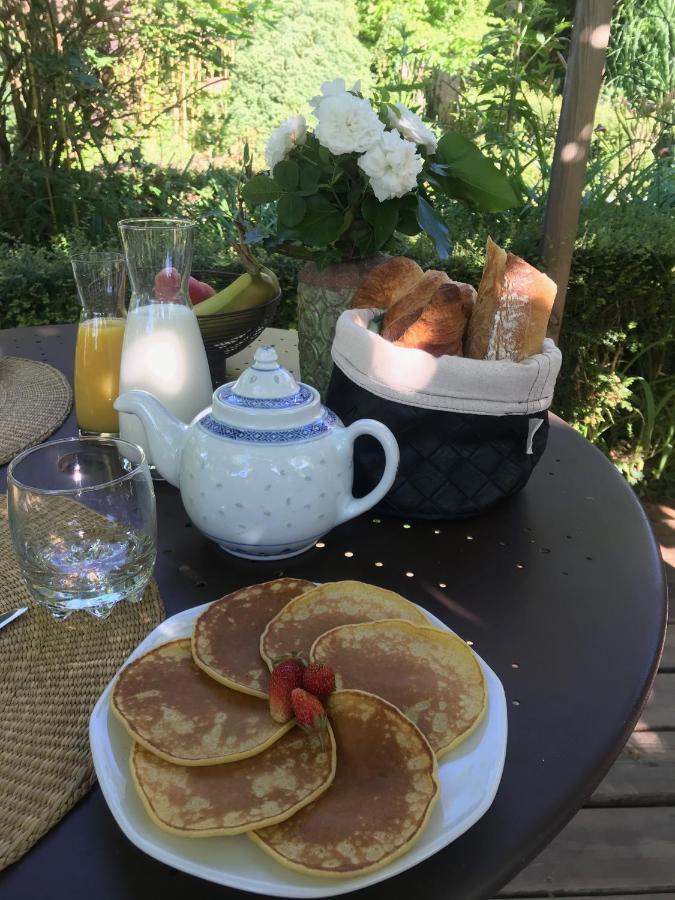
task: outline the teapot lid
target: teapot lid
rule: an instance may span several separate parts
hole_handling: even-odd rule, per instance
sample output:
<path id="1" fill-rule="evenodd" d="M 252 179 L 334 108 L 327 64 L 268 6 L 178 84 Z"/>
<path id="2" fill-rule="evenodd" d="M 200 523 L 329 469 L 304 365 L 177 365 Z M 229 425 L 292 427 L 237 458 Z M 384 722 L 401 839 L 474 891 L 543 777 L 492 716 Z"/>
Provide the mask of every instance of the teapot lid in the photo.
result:
<path id="1" fill-rule="evenodd" d="M 263 345 L 256 350 L 253 365 L 242 372 L 237 381 L 232 385 L 227 401 L 236 407 L 243 399 L 252 400 L 286 400 L 292 398 L 296 398 L 300 390 L 299 386 L 292 374 L 279 364 L 276 350 L 268 345 Z"/>
<path id="2" fill-rule="evenodd" d="M 289 429 L 306 425 L 331 414 L 322 406 L 318 391 L 308 385 L 297 382 L 291 373 L 280 365 L 276 351 L 272 346 L 264 345 L 256 350 L 253 364 L 241 373 L 237 380 L 223 385 L 214 392 L 211 418 L 217 422 L 244 428 L 267 429 Z"/>

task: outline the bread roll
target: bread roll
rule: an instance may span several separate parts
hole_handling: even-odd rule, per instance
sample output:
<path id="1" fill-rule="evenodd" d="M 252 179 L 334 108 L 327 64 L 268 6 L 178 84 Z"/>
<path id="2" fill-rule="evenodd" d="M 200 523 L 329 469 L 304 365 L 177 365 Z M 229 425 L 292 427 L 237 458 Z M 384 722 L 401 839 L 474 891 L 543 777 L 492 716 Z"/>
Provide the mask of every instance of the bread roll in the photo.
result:
<path id="1" fill-rule="evenodd" d="M 418 281 L 422 279 L 424 273 L 418 264 L 406 257 L 392 257 L 370 271 L 366 276 L 352 298 L 351 308 L 388 308 L 411 290 Z"/>
<path id="2" fill-rule="evenodd" d="M 436 290 L 431 299 L 424 307 L 411 313 L 406 317 L 402 317 L 399 322 L 405 321 L 406 326 L 395 345 L 421 349 L 435 356 L 450 355 L 463 356 L 463 342 L 466 324 L 471 315 L 476 295 L 475 289 L 470 285 L 451 281 L 442 285 Z"/>
<path id="3" fill-rule="evenodd" d="M 521 258 L 505 251 L 488 238 L 486 249 L 486 259 L 475 308 L 469 324 L 465 349 L 466 356 L 477 359 L 508 359 L 519 361 L 541 351 L 557 288 L 553 281 Z"/>
<path id="4" fill-rule="evenodd" d="M 408 317 L 413 314 L 419 315 L 439 287 L 450 282 L 449 276 L 445 272 L 436 270 L 429 270 L 424 273 L 411 290 L 388 309 L 383 320 L 382 335 L 385 339 L 393 342 L 398 340 L 407 326 Z"/>

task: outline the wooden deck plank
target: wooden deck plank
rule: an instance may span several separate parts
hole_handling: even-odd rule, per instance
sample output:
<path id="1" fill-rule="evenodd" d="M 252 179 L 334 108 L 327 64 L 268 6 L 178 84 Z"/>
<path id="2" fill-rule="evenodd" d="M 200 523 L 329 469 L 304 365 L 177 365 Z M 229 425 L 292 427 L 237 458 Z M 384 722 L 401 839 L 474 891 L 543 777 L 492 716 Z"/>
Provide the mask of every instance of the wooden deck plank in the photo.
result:
<path id="1" fill-rule="evenodd" d="M 675 729 L 675 673 L 664 672 L 657 674 L 649 697 L 638 722 L 635 730 L 639 732 L 648 731 L 671 730 Z"/>
<path id="2" fill-rule="evenodd" d="M 583 809 L 540 855 L 501 892 L 499 896 L 512 897 L 559 894 L 615 894 L 675 892 L 675 853 L 673 842 L 675 831 L 675 807 L 649 808 Z"/>
<path id="3" fill-rule="evenodd" d="M 588 804 L 536 860 L 503 889 L 499 896 L 517 900 L 535 897 L 568 896 L 578 900 L 596 900 L 600 896 L 613 900 L 675 900 L 675 603 L 671 602 L 664 649 L 656 681 L 637 728 L 611 770 L 592 796 Z M 675 509 L 664 505 L 644 504 L 663 555 L 671 597 L 675 595 Z"/>
<path id="4" fill-rule="evenodd" d="M 638 732 L 633 734 L 619 757 L 588 802 L 588 806 L 654 806 L 675 805 L 675 732 Z"/>

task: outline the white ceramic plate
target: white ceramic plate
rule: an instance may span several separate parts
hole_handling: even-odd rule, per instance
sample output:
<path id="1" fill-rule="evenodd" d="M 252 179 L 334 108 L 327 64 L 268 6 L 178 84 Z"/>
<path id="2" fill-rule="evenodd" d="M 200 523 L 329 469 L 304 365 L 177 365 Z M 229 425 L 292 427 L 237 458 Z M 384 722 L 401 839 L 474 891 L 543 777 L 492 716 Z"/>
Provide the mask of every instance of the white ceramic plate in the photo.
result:
<path id="1" fill-rule="evenodd" d="M 487 680 L 488 706 L 485 718 L 474 734 L 443 758 L 439 766 L 441 795 L 425 830 L 415 845 L 405 854 L 382 869 L 366 875 L 345 880 L 304 876 L 281 866 L 245 836 L 193 839 L 174 836 L 158 828 L 147 815 L 132 783 L 128 763 L 132 740 L 111 712 L 109 704 L 112 682 L 107 686 L 93 710 L 90 721 L 90 740 L 96 774 L 105 799 L 120 828 L 133 843 L 151 856 L 175 868 L 216 883 L 264 895 L 295 898 L 317 898 L 344 894 L 390 878 L 429 857 L 456 839 L 475 823 L 490 807 L 501 779 L 507 742 L 507 711 L 503 687 L 496 674 L 479 658 Z M 207 604 L 180 612 L 159 625 L 132 653 L 127 663 L 159 643 L 190 635 L 195 618 L 206 608 Z M 450 631 L 440 620 L 423 610 L 434 626 Z"/>

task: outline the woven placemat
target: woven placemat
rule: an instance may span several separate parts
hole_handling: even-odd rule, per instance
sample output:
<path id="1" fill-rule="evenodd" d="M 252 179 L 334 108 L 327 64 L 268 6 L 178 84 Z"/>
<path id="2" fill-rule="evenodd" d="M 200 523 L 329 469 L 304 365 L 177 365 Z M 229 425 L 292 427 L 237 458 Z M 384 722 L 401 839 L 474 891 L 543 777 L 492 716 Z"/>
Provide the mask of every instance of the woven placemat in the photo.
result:
<path id="1" fill-rule="evenodd" d="M 63 622 L 56 622 L 47 611 L 34 605 L 21 578 L 8 531 L 6 498 L 0 495 L 0 613 L 19 606 L 30 606 L 29 612 L 0 630 L 0 870 L 20 858 L 88 791 L 95 781 L 88 739 L 88 722 L 91 710 L 107 683 L 137 644 L 164 619 L 164 609 L 156 584 L 151 582 L 140 604 L 119 603 L 104 622 L 79 612 Z"/>
<path id="2" fill-rule="evenodd" d="M 0 464 L 5 464 L 23 449 L 39 443 L 51 435 L 63 422 L 69 413 L 72 403 L 72 391 L 69 383 L 62 373 L 48 364 L 24 358 L 0 356 Z"/>

